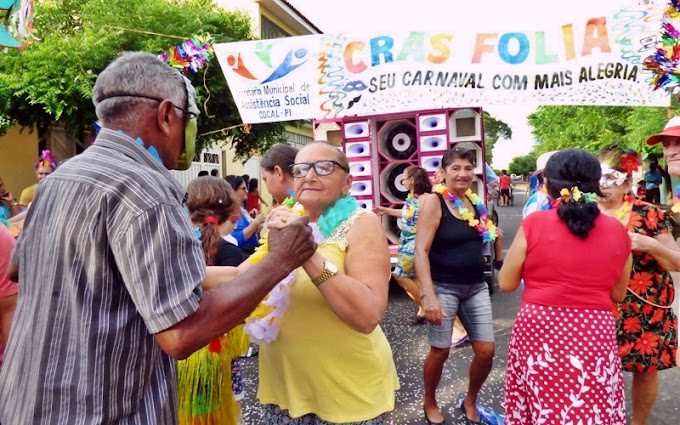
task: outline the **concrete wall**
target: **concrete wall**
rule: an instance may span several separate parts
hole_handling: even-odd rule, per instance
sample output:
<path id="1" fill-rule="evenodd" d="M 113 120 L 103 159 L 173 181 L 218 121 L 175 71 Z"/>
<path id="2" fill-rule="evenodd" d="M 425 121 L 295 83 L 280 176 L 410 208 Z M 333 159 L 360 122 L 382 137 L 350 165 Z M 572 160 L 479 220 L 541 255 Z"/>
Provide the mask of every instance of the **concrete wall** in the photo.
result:
<path id="1" fill-rule="evenodd" d="M 37 178 L 34 171 L 34 164 L 37 160 L 39 156 L 38 139 L 37 131 L 29 132 L 29 129 L 25 129 L 21 132 L 19 127 L 14 127 L 4 136 L 0 138 L 0 174 L 5 184 L 6 189 L 10 191 L 18 201 L 23 189 L 36 183 Z"/>

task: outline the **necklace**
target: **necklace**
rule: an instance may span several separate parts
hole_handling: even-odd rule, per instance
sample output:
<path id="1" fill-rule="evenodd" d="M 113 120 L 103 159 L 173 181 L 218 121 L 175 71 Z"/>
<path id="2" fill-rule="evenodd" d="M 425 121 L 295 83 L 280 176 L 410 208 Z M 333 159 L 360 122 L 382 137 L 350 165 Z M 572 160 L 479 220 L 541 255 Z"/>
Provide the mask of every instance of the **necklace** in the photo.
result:
<path id="1" fill-rule="evenodd" d="M 283 317 L 289 306 L 288 299 L 290 288 L 295 282 L 297 268 L 277 284 L 256 308 L 246 320 L 244 331 L 251 337 L 251 341 L 258 344 L 263 343 L 270 343 L 276 340 L 279 332 L 279 320 Z M 348 195 L 338 200 L 331 206 L 325 210 L 316 223 L 311 223 L 315 240 L 319 245 L 335 231 L 358 208 L 358 204 L 354 198 Z M 255 265 L 264 259 L 268 252 L 268 233 L 261 238 L 261 244 L 254 253 L 246 260 Z M 291 197 L 285 200 L 282 204 L 300 215 L 304 215 L 304 208 Z"/>
<path id="2" fill-rule="evenodd" d="M 623 221 L 632 208 L 632 206 L 633 196 L 629 196 L 624 197 L 624 202 L 622 206 L 618 209 L 614 211 L 614 215 L 621 221 Z"/>
<path id="3" fill-rule="evenodd" d="M 418 195 L 414 195 L 413 193 L 409 193 L 406 200 L 404 207 L 404 219 L 407 225 L 411 225 L 414 219 L 415 211 L 415 205 L 418 201 Z"/>
<path id="4" fill-rule="evenodd" d="M 672 202 L 673 204 L 671 211 L 674 213 L 680 213 L 680 185 L 677 185 L 675 189 L 675 195 Z"/>
<path id="5" fill-rule="evenodd" d="M 482 238 L 483 242 L 494 242 L 497 236 L 496 227 L 488 216 L 488 210 L 478 195 L 469 189 L 466 191 L 465 195 L 470 201 L 480 215 L 480 219 L 478 221 L 472 212 L 463 206 L 463 201 L 455 195 L 451 194 L 445 189 L 442 195 L 446 195 L 453 206 L 458 212 L 462 219 L 467 221 L 469 226 L 477 230 Z"/>

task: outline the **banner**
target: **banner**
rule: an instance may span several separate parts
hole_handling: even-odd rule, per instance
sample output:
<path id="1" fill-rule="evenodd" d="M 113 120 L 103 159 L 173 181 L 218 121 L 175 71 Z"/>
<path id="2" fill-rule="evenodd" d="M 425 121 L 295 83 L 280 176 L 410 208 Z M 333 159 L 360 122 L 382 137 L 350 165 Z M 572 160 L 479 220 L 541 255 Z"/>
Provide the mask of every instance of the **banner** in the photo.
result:
<path id="1" fill-rule="evenodd" d="M 472 33 L 417 31 L 354 38 L 351 34 L 329 35 L 325 34 L 246 42 L 215 44 L 215 51 L 244 122 L 251 123 L 305 119 L 327 119 L 449 107 L 527 104 L 542 105 L 599 105 L 668 106 L 671 99 L 662 91 L 653 91 L 649 85 L 652 74 L 642 69 L 642 61 L 653 52 L 659 41 L 660 23 L 666 6 L 655 4 L 626 7 L 606 16 L 589 16 L 585 10 L 583 19 L 540 30 L 488 31 Z"/>

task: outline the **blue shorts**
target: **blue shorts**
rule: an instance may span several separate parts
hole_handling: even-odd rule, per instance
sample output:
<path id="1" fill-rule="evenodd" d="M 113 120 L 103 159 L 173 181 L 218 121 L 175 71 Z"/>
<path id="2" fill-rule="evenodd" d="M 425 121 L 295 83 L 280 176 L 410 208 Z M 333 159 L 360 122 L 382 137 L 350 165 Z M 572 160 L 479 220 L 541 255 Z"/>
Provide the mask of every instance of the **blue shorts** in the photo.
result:
<path id="1" fill-rule="evenodd" d="M 494 342 L 493 320 L 490 296 L 486 282 L 469 285 L 453 284 L 445 284 L 433 281 L 435 292 L 447 317 L 443 317 L 440 325 L 436 326 L 428 323 L 428 341 L 431 346 L 437 348 L 450 348 L 451 344 L 453 328 L 453 322 L 456 316 L 460 317 L 462 323 L 472 341 L 489 342 Z"/>

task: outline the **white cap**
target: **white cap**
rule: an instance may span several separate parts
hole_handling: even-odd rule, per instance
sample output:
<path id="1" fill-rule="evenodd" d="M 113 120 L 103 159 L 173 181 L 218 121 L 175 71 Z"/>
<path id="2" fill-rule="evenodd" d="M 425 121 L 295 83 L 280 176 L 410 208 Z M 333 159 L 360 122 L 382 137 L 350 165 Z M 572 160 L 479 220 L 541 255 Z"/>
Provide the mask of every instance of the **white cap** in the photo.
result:
<path id="1" fill-rule="evenodd" d="M 558 151 L 551 151 L 546 153 L 545 153 L 538 157 L 536 161 L 536 172 L 540 172 L 543 171 L 550 157 Z"/>

